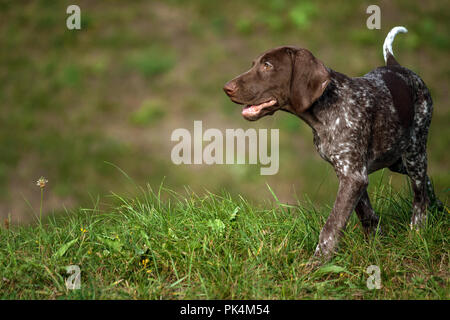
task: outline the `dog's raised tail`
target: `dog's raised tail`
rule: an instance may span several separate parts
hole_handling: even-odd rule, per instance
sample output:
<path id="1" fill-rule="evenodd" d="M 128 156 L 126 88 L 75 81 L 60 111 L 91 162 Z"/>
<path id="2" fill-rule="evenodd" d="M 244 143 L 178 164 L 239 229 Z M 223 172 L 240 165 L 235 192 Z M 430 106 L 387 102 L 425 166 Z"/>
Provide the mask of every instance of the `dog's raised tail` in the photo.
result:
<path id="1" fill-rule="evenodd" d="M 383 48 L 383 52 L 384 58 L 386 65 L 398 64 L 399 63 L 395 60 L 394 55 L 392 49 L 392 44 L 396 35 L 399 33 L 407 33 L 408 31 L 405 27 L 401 26 L 397 26 L 393 28 L 392 28 L 386 37 L 384 43 Z"/>

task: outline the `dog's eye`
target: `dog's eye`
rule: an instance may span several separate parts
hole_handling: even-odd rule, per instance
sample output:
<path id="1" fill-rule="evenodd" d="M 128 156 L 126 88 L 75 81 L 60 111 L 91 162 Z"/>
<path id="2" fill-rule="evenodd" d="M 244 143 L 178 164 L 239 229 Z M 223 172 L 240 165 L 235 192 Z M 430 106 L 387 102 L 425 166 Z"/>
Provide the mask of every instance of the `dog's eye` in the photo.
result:
<path id="1" fill-rule="evenodd" d="M 272 68 L 273 68 L 273 66 L 270 62 L 266 61 L 265 63 L 264 61 L 263 68 L 264 70 L 268 70 Z"/>

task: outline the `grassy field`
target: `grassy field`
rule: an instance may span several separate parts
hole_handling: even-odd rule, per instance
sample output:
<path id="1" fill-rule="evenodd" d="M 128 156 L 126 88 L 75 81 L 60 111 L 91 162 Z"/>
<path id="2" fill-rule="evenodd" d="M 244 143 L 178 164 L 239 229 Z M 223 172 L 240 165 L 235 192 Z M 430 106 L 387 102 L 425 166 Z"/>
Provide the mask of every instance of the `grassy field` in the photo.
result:
<path id="1" fill-rule="evenodd" d="M 419 233 L 408 228 L 410 217 L 410 194 L 397 194 L 390 188 L 379 188 L 372 195 L 374 206 L 380 216 L 385 235 L 365 239 L 354 214 L 351 218 L 336 257 L 329 263 L 316 270 L 310 270 L 306 264 L 314 250 L 320 229 L 325 220 L 330 208 L 315 208 L 311 203 L 281 204 L 270 188 L 275 204 L 254 205 L 241 197 L 233 198 L 226 194 L 198 196 L 190 190 L 178 194 L 161 186 L 158 190 L 140 189 L 137 197 L 129 198 L 113 195 L 111 200 L 114 204 L 109 210 L 101 211 L 95 207 L 40 220 L 36 209 L 37 225 L 0 228 L 0 298 L 5 299 L 438 299 L 449 299 L 449 225 L 448 212 L 430 212 L 427 224 Z M 81 289 L 67 291 L 64 280 L 68 277 L 65 266 L 78 265 L 81 271 Z M 366 285 L 369 275 L 365 272 L 369 265 L 379 266 L 381 273 L 381 289 L 369 290 Z"/>

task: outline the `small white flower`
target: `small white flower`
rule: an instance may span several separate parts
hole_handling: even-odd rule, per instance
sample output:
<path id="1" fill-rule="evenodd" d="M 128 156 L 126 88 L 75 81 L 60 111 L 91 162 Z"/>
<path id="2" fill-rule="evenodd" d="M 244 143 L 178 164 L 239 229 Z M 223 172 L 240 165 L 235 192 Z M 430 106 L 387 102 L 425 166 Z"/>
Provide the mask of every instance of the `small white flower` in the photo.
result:
<path id="1" fill-rule="evenodd" d="M 37 180 L 36 185 L 39 186 L 40 188 L 44 188 L 48 182 L 48 180 L 44 177 L 42 176 Z"/>

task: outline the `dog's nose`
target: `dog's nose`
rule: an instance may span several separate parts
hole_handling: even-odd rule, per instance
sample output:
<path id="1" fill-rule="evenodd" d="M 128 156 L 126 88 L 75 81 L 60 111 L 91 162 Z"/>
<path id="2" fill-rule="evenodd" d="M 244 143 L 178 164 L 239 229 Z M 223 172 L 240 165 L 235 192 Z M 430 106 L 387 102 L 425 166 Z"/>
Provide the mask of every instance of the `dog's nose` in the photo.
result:
<path id="1" fill-rule="evenodd" d="M 229 83 L 225 84 L 224 88 L 223 88 L 225 92 L 228 96 L 232 96 L 237 90 L 237 86 L 235 82 L 227 82 Z"/>

